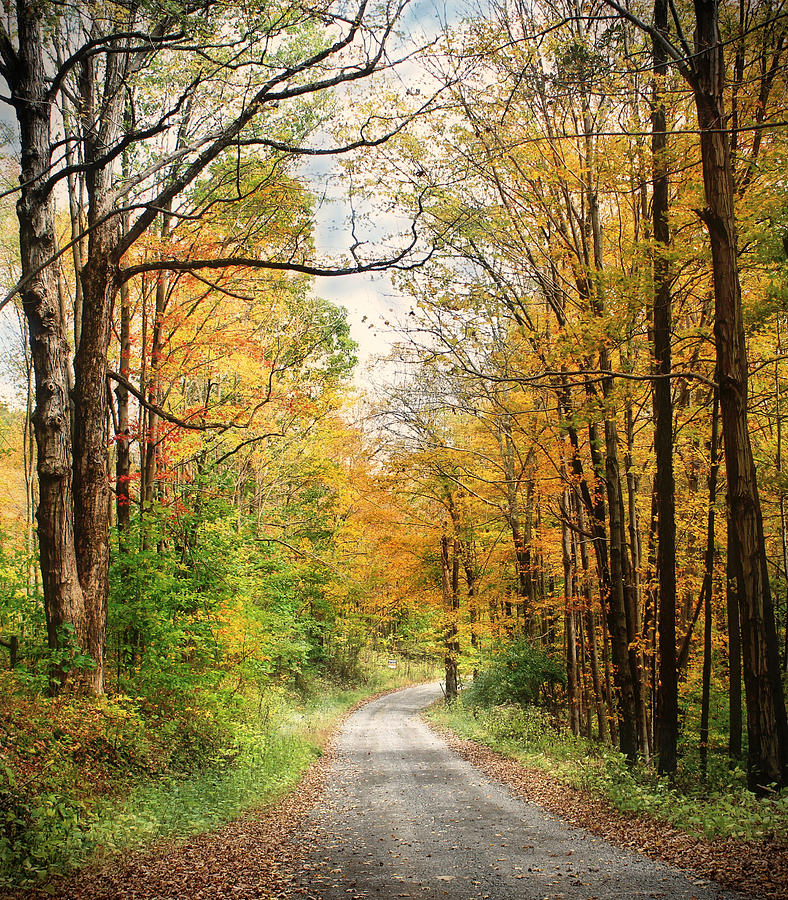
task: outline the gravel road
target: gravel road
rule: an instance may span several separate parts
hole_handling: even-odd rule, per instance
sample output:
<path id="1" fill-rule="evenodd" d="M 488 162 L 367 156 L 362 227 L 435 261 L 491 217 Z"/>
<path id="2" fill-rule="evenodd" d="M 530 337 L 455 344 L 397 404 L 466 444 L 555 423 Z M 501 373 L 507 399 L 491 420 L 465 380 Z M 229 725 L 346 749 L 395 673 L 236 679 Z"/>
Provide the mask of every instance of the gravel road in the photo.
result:
<path id="1" fill-rule="evenodd" d="M 305 863 L 297 879 L 305 896 L 329 900 L 367 898 L 435 898 L 455 900 L 572 900 L 635 898 L 669 898 L 733 900 L 737 895 L 631 852 L 622 851 L 518 799 L 450 751 L 446 744 L 421 721 L 418 712 L 441 694 L 437 684 L 406 689 L 371 702 L 349 718 L 336 741 L 336 757 L 328 772 L 324 799 L 312 813 L 305 841 Z"/>

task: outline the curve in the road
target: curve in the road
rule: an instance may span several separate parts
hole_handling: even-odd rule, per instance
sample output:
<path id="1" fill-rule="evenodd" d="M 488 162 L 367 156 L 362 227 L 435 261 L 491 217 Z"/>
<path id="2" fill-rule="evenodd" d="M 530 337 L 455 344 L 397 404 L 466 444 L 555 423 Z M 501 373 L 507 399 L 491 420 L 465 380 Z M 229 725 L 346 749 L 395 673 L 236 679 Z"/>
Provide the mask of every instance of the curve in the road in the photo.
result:
<path id="1" fill-rule="evenodd" d="M 453 753 L 422 721 L 418 712 L 440 695 L 437 684 L 409 688 L 373 701 L 351 716 L 338 737 L 322 803 L 313 812 L 304 847 L 304 864 L 298 879 L 305 895 L 329 900 L 371 898 L 418 898 L 447 900 L 615 900 L 622 898 L 668 898 L 672 900 L 733 900 L 737 896 L 638 854 L 617 848 L 517 798 Z"/>

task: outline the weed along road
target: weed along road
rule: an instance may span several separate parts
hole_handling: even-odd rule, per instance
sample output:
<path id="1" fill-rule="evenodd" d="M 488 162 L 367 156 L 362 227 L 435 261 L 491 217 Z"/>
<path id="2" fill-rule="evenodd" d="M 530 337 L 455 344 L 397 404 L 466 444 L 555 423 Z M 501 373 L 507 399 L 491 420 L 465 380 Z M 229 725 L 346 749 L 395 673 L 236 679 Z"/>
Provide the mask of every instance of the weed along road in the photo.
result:
<path id="1" fill-rule="evenodd" d="M 580 898 L 686 898 L 730 900 L 736 895 L 636 854 L 622 851 L 516 798 L 452 752 L 421 720 L 418 712 L 441 694 L 438 685 L 413 687 L 381 698 L 358 710 L 346 723 L 336 743 L 336 757 L 329 770 L 323 801 L 312 811 L 307 830 L 305 863 L 297 878 L 304 895 L 331 900 L 361 898 L 436 898 L 456 900 L 492 900 Z"/>

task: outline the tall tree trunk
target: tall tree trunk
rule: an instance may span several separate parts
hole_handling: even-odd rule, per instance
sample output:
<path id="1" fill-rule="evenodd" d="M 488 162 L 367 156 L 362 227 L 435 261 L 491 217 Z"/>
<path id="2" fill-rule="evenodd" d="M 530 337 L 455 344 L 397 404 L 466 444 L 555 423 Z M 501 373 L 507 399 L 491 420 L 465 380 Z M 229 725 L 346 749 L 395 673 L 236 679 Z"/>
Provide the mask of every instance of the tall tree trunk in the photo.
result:
<path id="1" fill-rule="evenodd" d="M 157 273 L 154 314 L 151 333 L 151 345 L 148 381 L 145 388 L 150 405 L 147 410 L 147 425 L 141 463 L 145 475 L 141 480 L 144 485 L 141 501 L 142 508 L 146 513 L 152 508 L 157 492 L 160 457 L 160 424 L 159 417 L 153 407 L 162 403 L 162 377 L 161 372 L 164 349 L 164 320 L 169 300 L 170 278 L 167 270 L 162 270 Z M 171 216 L 169 203 L 163 212 L 161 231 L 162 244 L 165 245 L 170 233 Z M 151 529 L 146 527 L 143 531 L 143 547 L 148 550 L 152 545 Z"/>
<path id="2" fill-rule="evenodd" d="M 605 693 L 607 705 L 611 739 L 614 745 L 618 743 L 618 721 L 617 710 L 613 688 L 613 680 L 611 672 L 611 656 L 609 632 L 605 613 L 604 604 L 602 604 L 601 617 L 603 644 L 603 652 L 605 683 Z"/>
<path id="3" fill-rule="evenodd" d="M 712 605 L 713 579 L 715 548 L 715 509 L 719 463 L 719 395 L 716 389 L 714 393 L 712 416 L 712 429 L 710 445 L 710 469 L 708 478 L 709 504 L 707 519 L 707 541 L 703 584 L 701 589 L 704 605 L 704 655 L 703 660 L 700 738 L 700 755 L 702 774 L 706 776 L 709 732 L 710 694 L 712 640 Z"/>
<path id="4" fill-rule="evenodd" d="M 678 729 L 678 683 L 676 657 L 676 554 L 675 487 L 673 465 L 673 412 L 671 394 L 671 340 L 672 318 L 671 277 L 667 257 L 670 241 L 668 218 L 668 188 L 666 120 L 661 84 L 667 72 L 667 58 L 661 42 L 654 40 L 652 44 L 654 77 L 652 118 L 653 190 L 652 209 L 654 242 L 654 263 L 653 339 L 656 378 L 653 387 L 655 418 L 654 442 L 656 459 L 655 492 L 657 511 L 657 565 L 659 588 L 659 669 L 655 742 L 659 773 L 672 775 L 676 772 Z M 654 0 L 654 27 L 664 36 L 668 30 L 668 0 Z"/>
<path id="5" fill-rule="evenodd" d="M 36 565 L 34 548 L 36 543 L 35 516 L 37 507 L 35 465 L 35 454 L 33 448 L 35 440 L 33 421 L 34 401 L 34 379 L 33 364 L 28 346 L 25 350 L 26 385 L 25 421 L 23 435 L 23 463 L 25 486 L 25 547 L 27 592 L 28 598 L 33 598 L 41 571 Z"/>
<path id="6" fill-rule="evenodd" d="M 95 663 L 91 681 L 93 691 L 100 695 L 104 690 L 104 676 L 109 564 L 109 527 L 110 493 L 109 489 L 107 364 L 113 300 L 117 287 L 117 270 L 110 259 L 116 243 L 116 226 L 111 223 L 97 224 L 106 212 L 98 202 L 91 209 L 88 260 L 82 272 L 83 302 L 83 318 L 80 342 L 75 359 L 76 390 L 75 396 L 74 471 L 75 526 L 76 546 L 80 581 L 85 598 L 87 626 L 87 649 Z M 108 185 L 89 184 L 88 191 L 97 197 Z"/>
<path id="7" fill-rule="evenodd" d="M 152 332 L 149 382 L 147 386 L 147 399 L 151 405 L 147 412 L 146 442 L 144 456 L 145 478 L 145 494 L 143 499 L 146 510 L 150 508 L 155 498 L 159 436 L 159 418 L 152 406 L 161 403 L 161 366 L 163 351 L 163 319 L 166 308 L 168 280 L 166 271 L 158 274 L 157 286 L 155 294 L 155 308 Z"/>
<path id="8" fill-rule="evenodd" d="M 82 289 L 79 274 L 83 267 L 85 235 L 83 217 L 84 179 L 74 174 L 68 174 L 67 185 L 71 231 L 71 249 L 74 271 L 76 275 L 74 289 L 73 327 L 74 343 L 75 348 L 79 345 L 82 319 Z M 69 168 L 76 172 L 81 161 L 79 157 L 79 144 L 70 137 L 66 137 L 64 144 L 65 160 Z M 72 135 L 75 124 L 71 100 L 66 93 L 61 93 L 61 113 L 66 134 Z M 63 60 L 59 57 L 58 64 L 62 66 Z M 60 48 L 57 49 L 60 57 Z"/>
<path id="9" fill-rule="evenodd" d="M 459 565 L 460 561 L 465 575 L 470 623 L 470 642 L 472 647 L 476 648 L 480 647 L 480 640 L 477 632 L 478 618 L 476 587 L 478 576 L 474 547 L 472 529 L 464 520 L 460 505 L 455 499 L 451 492 L 447 492 L 446 500 L 456 540 L 455 548 Z M 454 594 L 459 607 L 459 585 L 454 584 Z"/>
<path id="10" fill-rule="evenodd" d="M 579 539 L 580 556 L 583 573 L 583 586 L 585 629 L 587 637 L 589 661 L 598 727 L 599 739 L 607 743 L 610 739 L 610 732 L 605 704 L 605 699 L 600 675 L 595 618 L 592 605 L 589 564 L 585 540 Z M 582 504 L 575 499 L 576 520 L 581 533 L 585 530 Z"/>
<path id="11" fill-rule="evenodd" d="M 728 634 L 729 684 L 729 732 L 728 755 L 732 761 L 741 760 L 742 754 L 743 719 L 742 700 L 742 660 L 741 633 L 739 615 L 739 604 L 736 589 L 736 579 L 734 571 L 732 530 L 729 525 L 727 541 L 726 599 Z"/>
<path id="12" fill-rule="evenodd" d="M 130 441 L 131 437 L 129 418 L 129 393 L 126 387 L 119 383 L 115 390 L 118 414 L 118 425 L 115 443 L 116 457 L 116 505 L 120 548 L 125 550 L 125 543 L 130 524 L 130 489 L 131 467 Z M 130 358 L 131 350 L 130 329 L 131 311 L 128 287 L 125 283 L 120 289 L 120 352 L 119 367 L 121 376 L 128 381 L 130 374 Z"/>
<path id="13" fill-rule="evenodd" d="M 634 467 L 634 422 L 631 398 L 628 394 L 625 407 L 627 446 L 624 456 L 628 501 L 629 527 L 629 538 L 631 565 L 627 579 L 630 615 L 633 626 L 633 636 L 630 641 L 630 647 L 638 692 L 638 735 L 639 743 L 645 762 L 649 763 L 653 750 L 653 746 L 647 685 L 648 681 L 647 675 L 648 657 L 644 641 L 643 618 L 641 614 L 641 597 L 640 570 L 642 559 L 642 552 L 637 504 L 638 480 Z"/>
<path id="14" fill-rule="evenodd" d="M 519 492 L 520 478 L 516 470 L 517 451 L 512 434 L 511 422 L 507 416 L 503 416 L 497 435 L 505 480 L 505 514 L 512 535 L 515 557 L 518 602 L 516 612 L 522 612 L 524 629 L 529 619 L 532 596 L 532 579 L 530 549 L 530 532 L 532 512 L 532 503 L 526 506 L 525 536 L 523 530 Z"/>
<path id="15" fill-rule="evenodd" d="M 720 459 L 719 446 L 719 395 L 716 388 L 713 393 L 712 418 L 712 427 L 710 445 L 710 466 L 708 478 L 708 502 L 706 548 L 704 556 L 704 576 L 697 604 L 683 639 L 677 659 L 677 669 L 680 676 L 688 664 L 693 630 L 706 596 L 711 594 L 713 583 L 713 576 L 715 549 L 715 510 Z"/>
<path id="16" fill-rule="evenodd" d="M 453 561 L 450 552 L 450 542 L 448 536 L 444 535 L 441 539 L 442 592 L 447 620 L 445 643 L 445 690 L 447 701 L 455 700 L 458 694 L 458 653 L 459 649 L 457 621 L 459 578 L 459 562 L 455 545 Z"/>
<path id="17" fill-rule="evenodd" d="M 593 467 L 597 477 L 593 498 L 592 519 L 598 563 L 600 570 L 600 593 L 606 620 L 613 667 L 613 680 L 616 690 L 617 731 L 619 748 L 632 764 L 636 761 L 638 745 L 638 704 L 633 682 L 629 648 L 629 637 L 624 580 L 622 549 L 624 545 L 623 510 L 617 453 L 618 439 L 614 420 L 608 416 L 605 425 L 606 458 L 600 454 L 598 429 L 593 423 L 589 425 L 589 444 Z M 615 503 L 615 514 L 606 512 L 605 493 L 609 504 Z M 599 366 L 604 369 L 608 364 L 604 351 Z M 607 551 L 599 540 L 600 535 L 606 539 Z M 609 529 L 605 531 L 604 522 L 608 515 Z M 613 698 L 609 691 L 609 703 L 613 706 Z M 605 669 L 609 689 L 609 670 Z M 608 384 L 606 391 L 610 391 L 612 385 Z"/>
<path id="18" fill-rule="evenodd" d="M 92 690 L 103 694 L 110 550 L 109 537 L 110 495 L 109 484 L 107 368 L 114 299 L 120 283 L 117 253 L 120 236 L 120 219 L 113 214 L 114 161 L 106 159 L 107 151 L 116 143 L 124 128 L 125 79 L 140 55 L 119 52 L 108 56 L 101 72 L 92 56 L 86 56 L 78 62 L 86 191 L 88 203 L 88 230 L 87 255 L 81 271 L 82 303 L 82 324 L 75 356 L 74 455 L 75 542 L 80 581 L 85 599 L 87 627 L 87 649 L 96 664 L 92 674 Z"/>
<path id="19" fill-rule="evenodd" d="M 707 768 L 709 733 L 710 693 L 712 641 L 712 622 L 711 587 L 704 593 L 704 651 L 702 677 L 701 721 L 700 725 L 699 746 L 701 769 L 702 775 L 706 778 Z"/>
<path id="20" fill-rule="evenodd" d="M 470 644 L 475 649 L 480 649 L 481 643 L 478 633 L 478 614 L 476 592 L 477 573 L 473 547 L 470 540 L 466 539 L 461 542 L 463 567 L 466 579 L 467 597 L 470 622 Z"/>
<path id="21" fill-rule="evenodd" d="M 87 254 L 80 276 L 83 297 L 82 324 L 75 359 L 75 406 L 74 451 L 75 541 L 80 581 L 85 598 L 88 649 L 96 664 L 91 685 L 96 694 L 104 691 L 104 675 L 110 548 L 109 541 L 110 497 L 109 483 L 107 367 L 114 301 L 121 281 L 119 251 L 122 222 L 114 207 L 114 178 L 116 158 L 109 150 L 117 145 L 129 120 L 123 113 L 127 101 L 129 77 L 144 63 L 148 50 L 130 51 L 128 46 L 118 45 L 117 52 L 107 55 L 101 68 L 90 54 L 78 61 L 83 156 L 86 168 L 85 185 L 88 203 L 88 229 Z"/>
<path id="22" fill-rule="evenodd" d="M 606 463 L 599 450 L 599 436 L 596 424 L 589 424 L 589 445 L 596 481 L 592 495 L 584 475 L 580 459 L 578 436 L 569 419 L 566 386 L 562 392 L 562 403 L 572 448 L 571 471 L 578 480 L 583 504 L 587 509 L 594 539 L 594 545 L 599 576 L 601 602 L 607 627 L 603 632 L 605 643 L 605 668 L 607 695 L 611 716 L 611 732 L 616 735 L 621 751 L 633 763 L 637 756 L 638 706 L 633 684 L 630 661 L 626 606 L 620 552 L 617 556 L 617 569 L 614 577 L 612 561 L 612 538 L 609 542 L 606 527 L 605 489 L 602 485 L 607 483 Z M 609 668 L 608 638 L 612 648 L 613 678 L 619 701 L 614 705 Z M 611 446 L 618 448 L 614 421 L 611 426 L 606 423 L 605 434 L 612 439 Z M 623 517 L 617 531 L 620 546 L 623 524 Z M 617 453 L 611 457 L 611 463 L 617 467 Z M 619 514 L 623 511 L 622 503 L 616 502 Z M 617 500 L 621 499 L 619 479 Z"/>
<path id="23" fill-rule="evenodd" d="M 613 652 L 614 674 L 620 694 L 620 706 L 619 739 L 621 751 L 631 763 L 636 761 L 639 744 L 639 702 L 636 678 L 636 651 L 631 645 L 632 622 L 627 613 L 627 601 L 625 580 L 627 562 L 620 475 L 617 450 L 618 442 L 616 425 L 611 415 L 605 421 L 606 449 L 606 478 L 609 518 L 611 591 L 608 600 L 608 615 Z"/>
<path id="24" fill-rule="evenodd" d="M 595 617 L 592 609 L 589 607 L 585 613 L 585 628 L 587 636 L 589 657 L 599 738 L 602 742 L 606 743 L 610 741 L 610 731 L 605 704 L 605 698 L 603 693 L 599 667 Z"/>
<path id="25" fill-rule="evenodd" d="M 788 783 L 788 728 L 779 663 L 776 630 L 767 567 L 760 502 L 748 426 L 748 382 L 747 353 L 742 314 L 731 155 L 723 99 L 724 62 L 718 26 L 717 0 L 694 0 L 696 22 L 693 84 L 698 115 L 706 206 L 702 214 L 710 236 L 715 297 L 715 338 L 729 502 L 729 525 L 734 576 L 739 603 L 748 727 L 748 782 L 755 790 L 772 783 L 780 787 Z"/>
<path id="26" fill-rule="evenodd" d="M 788 536 L 785 489 L 780 487 L 780 525 L 783 571 L 783 586 L 786 593 L 785 600 L 785 623 L 782 666 L 784 672 L 788 672 Z M 780 315 L 778 311 L 776 322 L 777 342 L 775 366 L 775 403 L 777 442 L 776 465 L 777 472 L 781 475 L 784 469 L 782 451 L 782 399 L 780 387 L 781 380 L 779 371 L 780 361 L 783 353 Z M 788 240 L 784 238 L 784 246 L 788 255 Z"/>
<path id="27" fill-rule="evenodd" d="M 530 615 L 534 604 L 537 598 L 536 591 L 536 580 L 534 575 L 533 542 L 535 483 L 533 468 L 535 461 L 535 454 L 532 446 L 528 452 L 525 465 L 526 469 L 525 514 L 522 554 L 519 567 L 521 573 L 523 597 L 523 632 L 525 633 L 530 624 Z"/>
<path id="28" fill-rule="evenodd" d="M 32 417 L 36 435 L 39 502 L 36 514 L 48 641 L 50 649 L 60 648 L 69 629 L 79 646 L 86 649 L 86 623 L 84 598 L 78 575 L 73 523 L 72 456 L 68 385 L 68 344 L 58 302 L 54 258 L 56 249 L 54 217 L 51 198 L 42 187 L 50 173 L 51 158 L 50 107 L 46 99 L 48 85 L 47 64 L 44 58 L 43 22 L 37 4 L 21 1 L 16 5 L 19 49 L 10 85 L 20 131 L 21 157 L 20 194 L 17 206 L 22 277 L 25 282 L 21 297 L 27 321 L 35 383 L 36 407 Z M 53 673 L 53 690 L 65 681 L 65 668 Z"/>
<path id="29" fill-rule="evenodd" d="M 118 383 L 115 389 L 117 404 L 117 432 L 115 436 L 116 486 L 116 512 L 120 551 L 127 550 L 130 522 L 131 438 L 131 431 L 129 417 L 129 392 L 125 385 Z M 119 290 L 120 305 L 119 316 L 119 372 L 126 381 L 130 381 L 131 337 L 131 323 L 132 313 L 128 281 L 122 281 Z M 128 157 L 124 154 L 122 158 L 122 177 L 128 177 Z M 128 228 L 128 214 L 121 217 L 121 230 L 124 234 Z M 130 114 L 127 106 L 126 113 L 126 127 L 131 128 Z"/>
<path id="30" fill-rule="evenodd" d="M 658 589 L 655 584 L 656 562 L 656 492 L 652 486 L 651 496 L 649 528 L 647 546 L 647 578 L 648 586 L 646 590 L 643 623 L 643 631 L 646 660 L 646 683 L 643 689 L 648 691 L 648 706 L 652 728 L 652 743 L 656 745 L 654 730 L 656 717 L 657 669 L 657 629 Z"/>
<path id="31" fill-rule="evenodd" d="M 565 650 L 566 654 L 567 694 L 570 728 L 574 735 L 580 735 L 580 698 L 579 693 L 575 613 L 577 589 L 576 580 L 576 564 L 572 553 L 571 510 L 568 489 L 565 489 L 560 499 L 562 519 L 562 555 L 564 583 Z"/>

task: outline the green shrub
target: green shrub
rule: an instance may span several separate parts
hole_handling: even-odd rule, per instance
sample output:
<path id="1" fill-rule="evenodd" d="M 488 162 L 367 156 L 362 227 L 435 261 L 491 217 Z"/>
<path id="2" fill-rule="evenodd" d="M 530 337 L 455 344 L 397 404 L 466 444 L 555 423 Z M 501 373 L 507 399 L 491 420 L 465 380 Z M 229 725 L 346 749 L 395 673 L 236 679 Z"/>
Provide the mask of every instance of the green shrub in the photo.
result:
<path id="1" fill-rule="evenodd" d="M 405 672 L 386 670 L 384 661 L 368 653 L 361 661 L 374 677 L 366 684 L 351 688 L 318 678 L 314 672 L 304 673 L 305 696 L 281 684 L 271 683 L 263 690 L 242 695 L 227 689 L 192 694 L 159 691 L 158 699 L 118 695 L 112 698 L 46 697 L 21 689 L 13 674 L 0 672 L 0 890 L 33 884 L 48 875 L 66 872 L 97 855 L 114 853 L 164 837 L 181 837 L 212 828 L 256 806 L 271 802 L 294 785 L 319 753 L 337 719 L 349 706 L 376 690 L 405 682 Z"/>
<path id="2" fill-rule="evenodd" d="M 524 638 L 520 638 L 502 645 L 492 656 L 489 664 L 464 692 L 468 703 L 486 708 L 508 704 L 529 705 L 550 702 L 552 689 L 557 685 L 564 685 L 566 681 L 565 669 L 560 662 Z"/>

